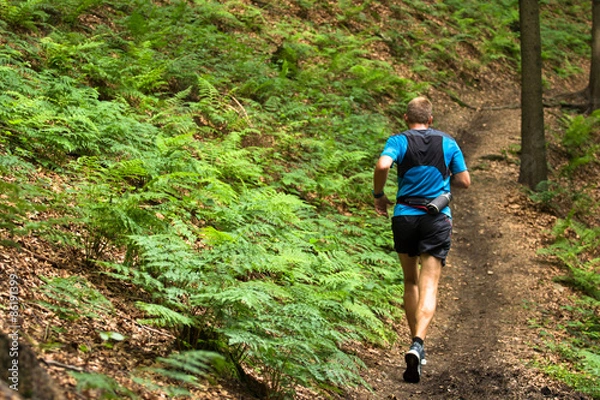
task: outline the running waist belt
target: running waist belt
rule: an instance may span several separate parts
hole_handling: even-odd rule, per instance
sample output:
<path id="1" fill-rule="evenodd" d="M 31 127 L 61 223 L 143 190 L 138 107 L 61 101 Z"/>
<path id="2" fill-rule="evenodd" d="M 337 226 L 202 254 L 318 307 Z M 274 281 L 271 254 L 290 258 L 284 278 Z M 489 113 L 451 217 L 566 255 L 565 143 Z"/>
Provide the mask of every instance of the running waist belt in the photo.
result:
<path id="1" fill-rule="evenodd" d="M 427 213 L 434 215 L 439 213 L 444 207 L 448 206 L 452 198 L 451 193 L 444 193 L 436 198 L 432 199 L 416 197 L 408 197 L 402 196 L 397 198 L 397 204 L 402 204 L 427 211 Z"/>
<path id="2" fill-rule="evenodd" d="M 404 204 L 412 206 L 425 206 L 430 203 L 433 199 L 428 198 L 412 197 L 406 197 L 402 196 L 404 197 L 398 197 L 397 200 L 397 204 Z"/>

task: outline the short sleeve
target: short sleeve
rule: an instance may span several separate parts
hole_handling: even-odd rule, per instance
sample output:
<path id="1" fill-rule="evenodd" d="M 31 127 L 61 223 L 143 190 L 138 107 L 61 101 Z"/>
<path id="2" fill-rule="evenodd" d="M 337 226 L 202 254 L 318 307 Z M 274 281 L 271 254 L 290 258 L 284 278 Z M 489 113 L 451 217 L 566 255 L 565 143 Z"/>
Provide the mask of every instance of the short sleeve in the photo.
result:
<path id="1" fill-rule="evenodd" d="M 447 163 L 452 174 L 457 174 L 465 171 L 468 169 L 462 152 L 456 141 L 453 139 L 447 139 L 447 150 L 445 154 L 447 158 Z"/>
<path id="2" fill-rule="evenodd" d="M 386 144 L 380 156 L 389 156 L 397 163 L 401 162 L 406 152 L 407 144 L 407 138 L 403 135 L 396 135 L 390 137 L 386 142 Z"/>

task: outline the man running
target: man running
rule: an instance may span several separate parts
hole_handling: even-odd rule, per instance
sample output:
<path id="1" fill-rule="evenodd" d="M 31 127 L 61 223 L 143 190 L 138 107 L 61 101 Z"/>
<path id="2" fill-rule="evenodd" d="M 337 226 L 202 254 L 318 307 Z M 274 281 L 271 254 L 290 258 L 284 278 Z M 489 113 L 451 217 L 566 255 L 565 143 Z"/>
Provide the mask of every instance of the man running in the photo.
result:
<path id="1" fill-rule="evenodd" d="M 392 222 L 394 247 L 399 256 L 404 276 L 404 308 L 413 343 L 405 356 L 407 367 L 403 375 L 405 382 L 416 383 L 420 382 L 421 366 L 425 364 L 424 342 L 429 325 L 435 313 L 439 280 L 451 243 L 452 221 L 450 207 L 442 203 L 438 213 L 436 207 L 427 206 L 432 200 L 442 195 L 450 198 L 450 185 L 467 189 L 472 182 L 461 150 L 455 140 L 447 134 L 431 128 L 433 121 L 431 102 L 425 97 L 417 97 L 409 102 L 404 117 L 409 130 L 389 137 L 375 167 L 373 193 L 376 213 L 388 216 L 387 206 L 395 204 L 388 200 L 383 190 L 391 167 L 396 163 L 398 171 L 398 187 Z"/>

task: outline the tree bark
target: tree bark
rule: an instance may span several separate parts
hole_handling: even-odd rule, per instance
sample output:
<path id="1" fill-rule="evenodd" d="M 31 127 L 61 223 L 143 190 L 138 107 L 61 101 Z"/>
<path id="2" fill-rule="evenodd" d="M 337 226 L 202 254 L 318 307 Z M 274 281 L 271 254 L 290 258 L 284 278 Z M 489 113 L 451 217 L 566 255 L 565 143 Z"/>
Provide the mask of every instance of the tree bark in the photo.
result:
<path id="1" fill-rule="evenodd" d="M 546 147 L 544 127 L 544 113 L 542 97 L 542 71 L 539 5 L 538 0 L 519 0 L 521 36 L 521 67 L 522 71 L 521 84 L 521 159 L 519 182 L 528 186 L 535 191 L 540 182 L 547 180 Z"/>
<path id="2" fill-rule="evenodd" d="M 0 376 L 0 394 L 2 399 L 18 400 L 23 398 L 27 399 L 46 400 L 61 400 L 65 398 L 64 394 L 58 388 L 56 384 L 42 366 L 40 366 L 35 353 L 28 345 L 19 342 L 18 331 L 17 333 L 7 334 L 0 331 Z M 12 390 L 14 396 L 9 397 Z"/>
<path id="3" fill-rule="evenodd" d="M 590 98 L 589 111 L 590 113 L 600 108 L 600 0 L 593 0 L 592 7 L 592 48 L 590 73 L 589 90 Z"/>

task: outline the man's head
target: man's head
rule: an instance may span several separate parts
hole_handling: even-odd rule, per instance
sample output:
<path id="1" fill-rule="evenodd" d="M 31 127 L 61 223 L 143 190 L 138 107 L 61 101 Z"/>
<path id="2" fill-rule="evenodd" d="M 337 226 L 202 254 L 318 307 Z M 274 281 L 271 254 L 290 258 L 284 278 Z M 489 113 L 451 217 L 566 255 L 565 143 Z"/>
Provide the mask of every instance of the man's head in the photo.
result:
<path id="1" fill-rule="evenodd" d="M 420 96 L 413 99 L 408 103 L 407 107 L 407 111 L 404 117 L 406 121 L 409 125 L 414 124 L 425 124 L 430 125 L 432 122 L 432 104 L 425 96 Z"/>

